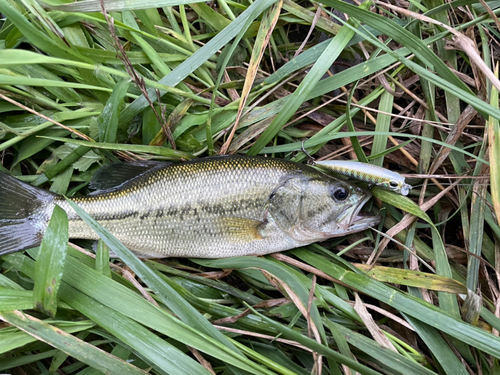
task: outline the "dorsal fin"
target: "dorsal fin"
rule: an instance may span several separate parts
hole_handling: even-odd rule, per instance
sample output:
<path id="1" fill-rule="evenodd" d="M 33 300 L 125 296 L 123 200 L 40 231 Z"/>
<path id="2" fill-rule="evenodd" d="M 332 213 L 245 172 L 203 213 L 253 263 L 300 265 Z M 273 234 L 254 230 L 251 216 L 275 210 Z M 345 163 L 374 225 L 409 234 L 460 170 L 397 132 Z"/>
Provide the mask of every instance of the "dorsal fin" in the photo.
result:
<path id="1" fill-rule="evenodd" d="M 118 162 L 105 165 L 97 170 L 92 177 L 89 184 L 89 188 L 94 190 L 96 190 L 89 195 L 101 194 L 113 190 L 117 188 L 126 182 L 130 181 L 152 171 L 160 169 L 173 163 L 153 161 L 134 161 L 130 162 Z"/>

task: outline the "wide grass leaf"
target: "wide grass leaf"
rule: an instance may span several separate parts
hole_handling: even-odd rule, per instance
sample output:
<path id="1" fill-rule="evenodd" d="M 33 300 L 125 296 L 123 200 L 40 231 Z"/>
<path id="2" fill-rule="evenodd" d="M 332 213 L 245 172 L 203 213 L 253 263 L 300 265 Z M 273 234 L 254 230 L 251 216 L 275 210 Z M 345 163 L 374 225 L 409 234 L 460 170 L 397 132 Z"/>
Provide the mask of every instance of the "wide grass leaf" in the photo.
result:
<path id="1" fill-rule="evenodd" d="M 7 327 L 0 330 L 0 354 L 6 353 L 17 348 L 20 348 L 30 343 L 37 341 L 37 338 L 13 326 L 11 327 Z M 51 325 L 57 327 L 58 329 L 68 333 L 74 333 L 87 330 L 95 327 L 95 323 L 89 320 L 84 320 L 86 321 L 72 322 L 51 321 Z M 0 369 L 4 369 L 1 366 Z"/>
<path id="2" fill-rule="evenodd" d="M 46 342 L 64 352 L 98 370 L 107 373 L 115 373 L 135 375 L 142 375 L 148 373 L 126 362 L 119 359 L 104 351 L 61 330 L 54 326 L 19 311 L 13 311 L 0 313 L 0 319 L 9 323 L 15 326 L 36 338 Z"/>
<path id="3" fill-rule="evenodd" d="M 170 7 L 177 6 L 183 4 L 189 4 L 203 1 L 199 0 L 151 0 L 139 1 L 117 0 L 106 0 L 105 5 L 106 11 L 110 12 L 115 11 L 121 11 L 145 9 L 151 8 Z M 47 9 L 71 12 L 100 12 L 102 9 L 101 2 L 97 0 L 89 0 L 81 1 L 76 3 L 62 4 L 49 0 L 44 2 L 40 1 Z"/>
<path id="4" fill-rule="evenodd" d="M 183 353 L 177 348 L 153 333 L 138 323 L 114 310 L 101 304 L 87 295 L 68 285 L 64 285 L 61 291 L 61 298 L 63 299 L 74 308 L 87 316 L 101 326 L 105 328 L 125 344 L 149 361 L 153 366 L 170 374 L 180 375 L 201 374 L 210 374 L 207 370 Z"/>
<path id="5" fill-rule="evenodd" d="M 47 141 L 59 141 L 77 145 L 106 150 L 124 151 L 128 151 L 140 153 L 147 153 L 164 157 L 167 160 L 179 160 L 184 159 L 188 160 L 193 158 L 193 156 L 185 152 L 164 147 L 144 145 L 113 143 L 107 143 L 84 141 L 70 138 L 48 137 L 42 137 Z"/>
<path id="6" fill-rule="evenodd" d="M 14 289 L 0 287 L 0 311 L 22 310 L 27 309 L 31 309 L 33 306 L 33 291 Z"/>
<path id="7" fill-rule="evenodd" d="M 128 89 L 130 81 L 127 79 L 122 79 L 115 87 L 111 95 L 98 118 L 97 121 L 99 132 L 99 140 L 104 143 L 115 143 L 118 126 L 118 117 L 122 107 L 123 101 Z"/>
<path id="8" fill-rule="evenodd" d="M 497 358 L 500 358 L 500 339 L 495 336 L 469 324 L 463 322 L 451 316 L 446 312 L 422 300 L 409 295 L 372 279 L 365 275 L 355 273 L 347 270 L 317 255 L 301 250 L 293 250 L 293 253 L 300 257 L 304 261 L 316 267 L 331 276 L 347 284 L 352 288 L 356 289 L 405 313 L 427 324 L 479 349 L 492 355 Z"/>
<path id="9" fill-rule="evenodd" d="M 42 311 L 54 318 L 57 310 L 57 294 L 62 277 L 66 255 L 67 244 L 68 240 L 68 220 L 66 212 L 60 206 L 55 205 L 49 224 L 40 246 L 40 254 L 36 262 L 33 295 L 34 307 L 38 310 Z"/>
<path id="10" fill-rule="evenodd" d="M 490 145 L 489 149 L 491 181 L 491 196 L 496 217 L 500 218 L 500 123 L 498 119 L 492 116 L 490 116 L 488 120 L 488 140 Z M 490 97 L 490 104 L 496 108 L 499 108 L 499 97 L 498 90 L 492 86 Z M 498 77 L 498 68 L 496 74 Z"/>
<path id="11" fill-rule="evenodd" d="M 393 284 L 398 284 L 439 291 L 444 291 L 457 294 L 467 294 L 467 287 L 454 279 L 448 278 L 433 274 L 389 267 L 376 266 L 370 269 L 370 266 L 362 264 L 358 264 L 356 267 L 363 270 L 368 275 L 379 281 L 385 282 Z"/>
<path id="12" fill-rule="evenodd" d="M 83 259 L 79 260 L 73 256 L 69 256 L 66 263 L 61 289 L 64 296 L 68 296 L 64 288 L 69 286 L 90 297 L 99 303 L 147 327 L 163 334 L 183 344 L 187 345 L 233 366 L 255 374 L 272 374 L 268 370 L 232 350 L 221 342 L 206 335 L 179 320 L 175 317 L 150 303 L 136 293 L 120 283 L 109 278 L 96 271 L 89 265 L 82 263 Z M 28 276 L 33 277 L 34 271 L 34 264 L 33 260 L 19 253 L 14 253 L 2 257 L 11 265 Z M 100 320 L 100 324 L 104 324 L 105 320 Z M 66 300 L 71 303 L 71 299 Z"/>

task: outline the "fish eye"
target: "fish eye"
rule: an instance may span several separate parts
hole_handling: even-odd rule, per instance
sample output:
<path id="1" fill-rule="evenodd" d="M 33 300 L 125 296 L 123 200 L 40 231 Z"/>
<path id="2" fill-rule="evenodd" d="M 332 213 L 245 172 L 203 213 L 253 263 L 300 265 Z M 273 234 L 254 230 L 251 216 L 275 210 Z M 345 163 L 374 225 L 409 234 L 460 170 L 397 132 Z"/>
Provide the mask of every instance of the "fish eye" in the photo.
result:
<path id="1" fill-rule="evenodd" d="M 400 185 L 397 183 L 398 182 L 393 180 L 389 182 L 390 186 L 394 188 L 396 188 Z"/>
<path id="2" fill-rule="evenodd" d="M 348 198 L 349 194 L 348 190 L 343 186 L 337 186 L 334 190 L 332 194 L 333 198 L 338 201 L 343 201 Z"/>

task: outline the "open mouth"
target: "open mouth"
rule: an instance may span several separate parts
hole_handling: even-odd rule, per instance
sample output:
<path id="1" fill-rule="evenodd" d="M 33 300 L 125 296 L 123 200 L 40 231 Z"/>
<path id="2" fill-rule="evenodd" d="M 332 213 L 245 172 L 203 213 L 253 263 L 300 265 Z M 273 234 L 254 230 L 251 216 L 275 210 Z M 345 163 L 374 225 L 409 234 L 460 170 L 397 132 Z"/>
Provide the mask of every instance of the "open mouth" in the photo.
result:
<path id="1" fill-rule="evenodd" d="M 379 223 L 382 217 L 366 212 L 360 212 L 363 207 L 371 197 L 371 195 L 369 192 L 364 199 L 359 203 L 357 208 L 353 213 L 350 220 L 348 230 L 351 232 L 360 231 L 373 226 Z"/>
<path id="2" fill-rule="evenodd" d="M 353 212 L 351 218 L 349 222 L 349 225 L 351 225 L 355 223 L 358 219 L 360 215 L 365 217 L 364 213 L 360 213 L 360 212 L 363 207 L 368 201 L 371 197 L 372 196 L 371 193 L 367 193 L 364 199 L 359 202 L 357 207 L 356 208 Z"/>

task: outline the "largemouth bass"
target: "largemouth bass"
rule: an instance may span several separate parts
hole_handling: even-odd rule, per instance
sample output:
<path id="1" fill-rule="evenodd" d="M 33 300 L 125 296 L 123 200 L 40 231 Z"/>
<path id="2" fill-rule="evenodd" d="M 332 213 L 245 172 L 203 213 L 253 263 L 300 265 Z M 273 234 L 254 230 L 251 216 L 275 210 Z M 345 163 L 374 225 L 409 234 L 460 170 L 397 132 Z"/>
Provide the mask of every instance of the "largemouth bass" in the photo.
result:
<path id="1" fill-rule="evenodd" d="M 305 165 L 271 158 L 229 156 L 207 158 L 176 164 L 151 162 L 141 163 L 117 163 L 106 166 L 96 173 L 97 178 L 90 185 L 102 189 L 88 196 L 71 198 L 75 202 L 132 251 L 144 258 L 182 257 L 219 258 L 244 255 L 260 255 L 289 249 L 363 230 L 379 223 L 380 217 L 360 214 L 361 208 L 372 197 L 368 191 L 334 178 Z M 97 240 L 98 236 L 80 218 L 63 197 L 29 185 L 5 174 L 0 174 L 0 255 L 36 246 L 40 243 L 56 204 L 68 213 L 70 238 Z"/>

